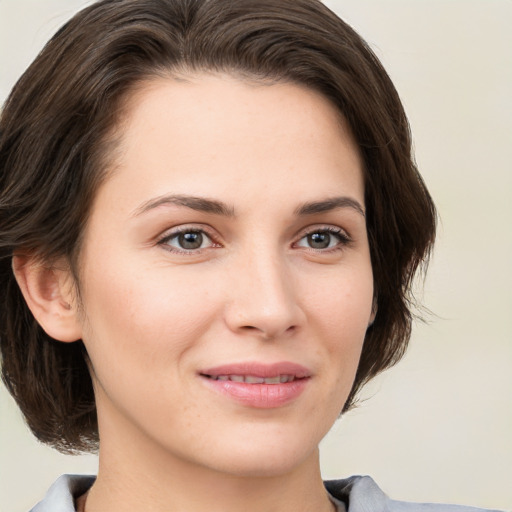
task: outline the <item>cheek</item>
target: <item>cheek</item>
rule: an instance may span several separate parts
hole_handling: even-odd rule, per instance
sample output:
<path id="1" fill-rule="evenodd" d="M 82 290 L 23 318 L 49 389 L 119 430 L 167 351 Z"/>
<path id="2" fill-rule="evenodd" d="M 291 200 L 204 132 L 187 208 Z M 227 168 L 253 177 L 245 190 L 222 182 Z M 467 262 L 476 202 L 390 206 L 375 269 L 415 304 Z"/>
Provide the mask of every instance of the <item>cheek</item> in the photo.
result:
<path id="1" fill-rule="evenodd" d="M 361 344 L 371 319 L 373 299 L 373 278 L 371 264 L 364 259 L 354 265 L 348 265 L 340 269 L 334 269 L 323 276 L 314 283 L 309 280 L 303 284 L 301 295 L 308 298 L 305 308 L 309 313 L 311 321 L 317 323 L 319 328 L 324 332 L 325 339 L 333 343 L 332 350 L 339 350 L 344 346 Z M 334 343 L 337 339 L 341 343 Z"/>
<path id="2" fill-rule="evenodd" d="M 123 266 L 95 268 L 87 277 L 88 286 L 84 293 L 85 312 L 84 341 L 96 370 L 102 367 L 114 372 L 130 372 L 134 377 L 153 374 L 160 369 L 168 371 L 170 367 L 177 367 L 180 358 L 192 348 L 212 322 L 215 316 L 216 301 L 210 299 L 209 284 L 203 280 L 192 281 L 185 275 L 173 274 L 168 269 L 159 267 L 145 268 L 127 263 Z"/>
<path id="3" fill-rule="evenodd" d="M 364 263 L 353 267 L 346 267 L 331 274 L 321 281 L 323 286 L 309 287 L 309 291 L 303 290 L 304 297 L 308 297 L 308 322 L 312 330 L 318 336 L 317 351 L 323 361 L 328 361 L 329 392 L 326 399 L 332 402 L 334 411 L 340 412 L 351 388 L 355 377 L 367 329 L 371 319 L 373 298 L 373 279 L 370 262 Z"/>
<path id="4" fill-rule="evenodd" d="M 104 423 L 108 418 L 117 417 L 116 410 L 135 423 L 149 421 L 165 430 L 174 420 L 173 414 L 162 414 L 163 408 L 173 412 L 172 404 L 176 402 L 183 405 L 173 394 L 173 390 L 186 389 L 191 363 L 197 350 L 201 350 L 201 340 L 205 338 L 204 334 L 215 320 L 215 301 L 208 298 L 210 292 L 202 287 L 210 284 L 201 279 L 192 287 L 190 279 L 181 279 L 167 268 L 149 269 L 127 263 L 124 270 L 119 265 L 115 268 L 95 268 L 87 277 L 88 288 L 84 293 L 85 315 L 83 339 L 91 361 L 95 384 L 97 405 Z"/>

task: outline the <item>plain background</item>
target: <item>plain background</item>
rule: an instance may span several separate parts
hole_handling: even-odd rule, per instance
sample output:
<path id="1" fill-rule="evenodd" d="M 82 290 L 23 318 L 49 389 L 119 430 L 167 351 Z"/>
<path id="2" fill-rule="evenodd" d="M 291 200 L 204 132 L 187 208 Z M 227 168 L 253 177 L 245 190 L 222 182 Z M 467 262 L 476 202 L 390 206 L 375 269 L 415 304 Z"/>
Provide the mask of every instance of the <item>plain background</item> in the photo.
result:
<path id="1" fill-rule="evenodd" d="M 322 465 L 325 478 L 369 473 L 391 497 L 413 501 L 453 502 L 506 510 L 512 506 L 512 200 L 512 0 L 326 0 L 327 4 L 366 38 L 383 62 L 399 90 L 411 121 L 418 164 L 437 204 L 441 218 L 438 243 L 423 294 L 426 305 L 433 311 L 428 324 L 416 324 L 410 350 L 403 362 L 370 385 L 359 408 L 342 418 L 322 444 Z M 25 426 L 12 399 L 0 385 L 0 512 L 28 511 L 60 473 L 95 473 L 95 456 L 65 457 L 37 443 Z M 86 2 L 78 0 L 0 0 L 0 102 L 4 101 L 13 84 L 55 30 Z"/>

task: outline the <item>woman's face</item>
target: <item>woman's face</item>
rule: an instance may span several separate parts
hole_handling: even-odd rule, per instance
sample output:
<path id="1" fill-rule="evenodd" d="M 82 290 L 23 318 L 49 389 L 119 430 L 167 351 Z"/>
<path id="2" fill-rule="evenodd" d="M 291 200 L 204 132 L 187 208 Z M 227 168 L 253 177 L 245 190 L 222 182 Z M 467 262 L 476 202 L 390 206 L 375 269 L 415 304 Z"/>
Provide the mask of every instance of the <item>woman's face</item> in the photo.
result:
<path id="1" fill-rule="evenodd" d="M 102 450 L 129 450 L 238 475 L 269 475 L 285 472 L 317 457 L 317 445 L 339 415 L 353 382 L 365 334 L 372 315 L 373 282 L 364 214 L 364 188 L 360 157 L 350 136 L 332 105 L 317 93 L 293 84 L 258 85 L 227 76 L 200 75 L 185 81 L 158 79 L 146 84 L 130 98 L 121 131 L 121 146 L 109 178 L 97 194 L 85 235 L 80 274 L 84 316 L 80 318 L 83 339 L 90 357 L 97 402 Z"/>

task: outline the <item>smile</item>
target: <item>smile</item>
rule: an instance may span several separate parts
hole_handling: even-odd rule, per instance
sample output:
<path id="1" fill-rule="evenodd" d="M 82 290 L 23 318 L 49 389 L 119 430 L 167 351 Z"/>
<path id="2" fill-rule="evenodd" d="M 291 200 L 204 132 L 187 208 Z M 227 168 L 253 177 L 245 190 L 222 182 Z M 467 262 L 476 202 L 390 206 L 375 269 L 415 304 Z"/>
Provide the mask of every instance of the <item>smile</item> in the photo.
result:
<path id="1" fill-rule="evenodd" d="M 245 407 L 260 409 L 272 409 L 282 407 L 293 402 L 298 399 L 308 386 L 311 380 L 312 372 L 304 366 L 289 362 L 283 362 L 271 364 L 249 362 L 224 365 L 202 371 L 198 374 L 209 389 L 226 398 Z"/>
<path id="2" fill-rule="evenodd" d="M 277 384 L 282 384 L 295 381 L 296 377 L 293 375 L 279 375 L 272 377 L 262 377 L 251 375 L 217 375 L 219 376 L 204 375 L 208 378 L 218 381 L 223 381 L 242 382 L 250 384 L 268 384 L 272 385 Z"/>

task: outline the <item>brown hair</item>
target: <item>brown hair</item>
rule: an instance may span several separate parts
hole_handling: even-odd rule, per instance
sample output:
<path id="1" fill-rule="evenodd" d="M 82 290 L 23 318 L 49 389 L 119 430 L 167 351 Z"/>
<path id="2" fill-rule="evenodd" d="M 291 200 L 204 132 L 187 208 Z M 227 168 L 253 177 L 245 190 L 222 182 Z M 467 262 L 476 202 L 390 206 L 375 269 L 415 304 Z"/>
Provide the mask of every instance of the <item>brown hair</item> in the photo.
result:
<path id="1" fill-rule="evenodd" d="M 154 76 L 193 70 L 222 71 L 264 81 L 287 81 L 306 85 L 329 98 L 348 122 L 363 159 L 367 223 L 378 311 L 373 325 L 368 328 L 354 385 L 344 410 L 351 407 L 360 388 L 376 374 L 396 363 L 404 354 L 411 331 L 411 282 L 421 262 L 427 259 L 435 237 L 435 207 L 414 164 L 408 123 L 396 90 L 375 55 L 357 34 L 318 0 L 103 0 L 84 9 L 59 30 L 17 83 L 6 103 L 0 121 L 0 340 L 3 379 L 37 438 L 63 451 L 95 449 L 98 438 L 95 403 L 83 342 L 59 343 L 48 336 L 37 323 L 25 303 L 12 272 L 11 261 L 14 251 L 32 252 L 46 262 L 65 256 L 73 265 L 77 260 L 81 237 L 96 190 L 106 176 L 111 132 L 115 128 L 123 98 L 140 82 Z"/>

